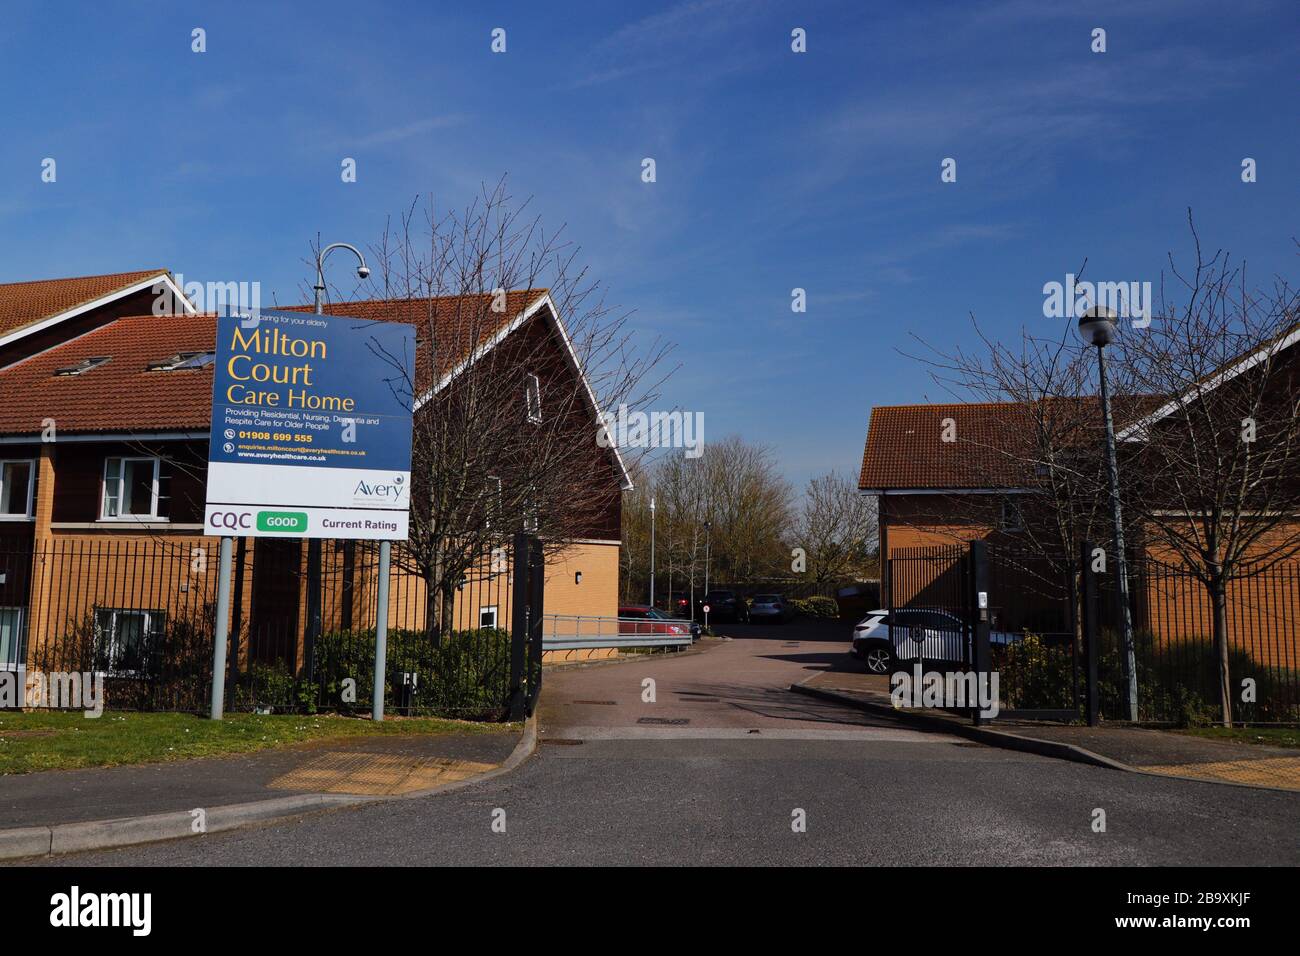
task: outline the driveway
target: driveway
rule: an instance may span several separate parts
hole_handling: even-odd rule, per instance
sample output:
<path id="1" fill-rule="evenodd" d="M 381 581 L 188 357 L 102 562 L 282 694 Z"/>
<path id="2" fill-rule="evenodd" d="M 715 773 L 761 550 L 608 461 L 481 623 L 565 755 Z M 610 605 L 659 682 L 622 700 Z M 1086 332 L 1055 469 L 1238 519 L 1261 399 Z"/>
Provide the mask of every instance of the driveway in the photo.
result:
<path id="1" fill-rule="evenodd" d="M 542 740 L 643 739 L 718 739 L 759 735 L 775 739 L 848 739 L 954 743 L 956 738 L 917 732 L 893 722 L 789 692 L 789 685 L 835 669 L 861 670 L 847 655 L 849 626 L 793 623 L 788 625 L 732 625 L 719 628 L 726 637 L 702 640 L 691 652 L 646 655 L 641 659 L 553 668 L 546 673 L 540 723 Z"/>

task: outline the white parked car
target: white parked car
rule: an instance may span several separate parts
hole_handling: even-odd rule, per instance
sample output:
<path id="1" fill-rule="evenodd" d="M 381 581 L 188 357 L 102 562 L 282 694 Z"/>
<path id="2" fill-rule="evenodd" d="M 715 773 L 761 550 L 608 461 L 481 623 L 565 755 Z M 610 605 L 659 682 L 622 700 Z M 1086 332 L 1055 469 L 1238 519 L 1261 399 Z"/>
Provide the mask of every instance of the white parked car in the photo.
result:
<path id="1" fill-rule="evenodd" d="M 916 660 L 957 663 L 964 659 L 964 626 L 960 617 L 944 610 L 917 608 L 895 609 L 892 618 L 888 609 L 879 609 L 871 612 L 855 626 L 850 655 L 864 662 L 869 673 L 884 674 L 892 672 L 899 663 L 910 663 Z M 1021 640 L 1024 635 L 1008 632 L 990 631 L 990 645 L 1003 645 Z"/>

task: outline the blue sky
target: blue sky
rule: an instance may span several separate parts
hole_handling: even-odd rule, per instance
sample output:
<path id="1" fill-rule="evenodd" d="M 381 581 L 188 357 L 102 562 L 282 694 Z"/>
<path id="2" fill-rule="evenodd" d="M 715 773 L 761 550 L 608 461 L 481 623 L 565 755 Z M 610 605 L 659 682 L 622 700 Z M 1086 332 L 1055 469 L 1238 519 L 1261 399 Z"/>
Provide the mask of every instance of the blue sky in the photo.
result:
<path id="1" fill-rule="evenodd" d="M 661 403 L 705 413 L 706 438 L 735 433 L 770 445 L 796 485 L 827 468 L 856 471 L 871 405 L 947 398 L 901 350 L 915 350 L 912 333 L 945 347 L 975 341 L 969 313 L 995 338 L 1044 324 L 1042 287 L 1087 261 L 1090 279 L 1158 281 L 1167 251 L 1187 253 L 1186 207 L 1193 206 L 1204 244 L 1245 257 L 1256 280 L 1296 272 L 1299 9 L 1294 1 L 1125 0 L 1121 2 L 778 3 L 701 0 L 682 3 L 380 3 L 245 4 L 9 2 L 0 42 L 0 78 L 6 91 L 0 151 L 0 282 L 165 266 L 194 280 L 260 280 L 264 301 L 301 302 L 310 240 L 368 242 L 419 192 L 456 206 L 503 173 L 552 228 L 562 223 L 616 303 L 635 309 L 637 326 L 675 341 L 681 365 Z M 492 28 L 506 28 L 508 53 L 489 52 Z M 342 157 L 357 158 L 358 182 L 340 182 Z M 57 158 L 58 183 L 40 182 L 42 158 Z M 1241 183 L 1242 158 L 1258 161 L 1258 183 Z M 957 183 L 939 182 L 943 158 L 957 159 Z M 793 287 L 807 289 L 807 313 L 790 312 Z M 792 28 L 807 30 L 807 54 L 790 51 Z M 207 53 L 190 52 L 192 28 L 207 30 Z M 1107 53 L 1090 52 L 1092 28 L 1107 30 Z M 657 183 L 641 182 L 641 159 L 656 159 Z M 345 264 L 330 271 L 346 292 Z"/>

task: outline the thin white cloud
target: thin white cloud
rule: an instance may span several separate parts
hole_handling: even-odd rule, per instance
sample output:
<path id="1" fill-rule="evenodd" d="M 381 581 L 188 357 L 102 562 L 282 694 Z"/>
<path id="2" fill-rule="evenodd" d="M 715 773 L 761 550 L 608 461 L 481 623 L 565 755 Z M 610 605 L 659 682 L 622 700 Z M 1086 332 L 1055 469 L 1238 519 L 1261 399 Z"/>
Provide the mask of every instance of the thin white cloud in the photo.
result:
<path id="1" fill-rule="evenodd" d="M 430 117 L 376 131 L 360 138 L 355 141 L 355 146 L 368 148 L 400 142 L 431 131 L 457 126 L 463 122 L 463 117 L 457 113 L 443 116 Z"/>

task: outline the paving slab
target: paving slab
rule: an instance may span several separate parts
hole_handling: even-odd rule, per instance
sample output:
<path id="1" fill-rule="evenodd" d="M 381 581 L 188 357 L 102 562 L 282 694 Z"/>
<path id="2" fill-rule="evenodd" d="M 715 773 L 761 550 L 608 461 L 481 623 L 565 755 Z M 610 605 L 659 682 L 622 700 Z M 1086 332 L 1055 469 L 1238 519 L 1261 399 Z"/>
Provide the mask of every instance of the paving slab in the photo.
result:
<path id="1" fill-rule="evenodd" d="M 0 777 L 0 829 L 35 827 L 183 811 L 312 793 L 400 794 L 464 778 L 472 768 L 489 769 L 504 762 L 518 741 L 518 732 L 453 735 L 400 735 L 316 740 L 286 748 L 228 757 L 79 770 L 56 770 Z"/>

